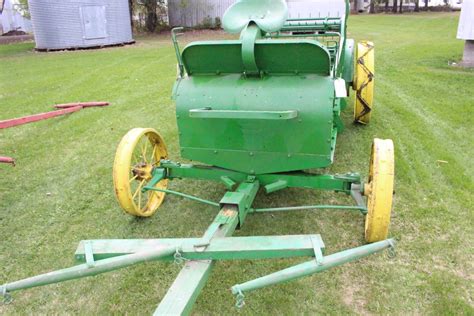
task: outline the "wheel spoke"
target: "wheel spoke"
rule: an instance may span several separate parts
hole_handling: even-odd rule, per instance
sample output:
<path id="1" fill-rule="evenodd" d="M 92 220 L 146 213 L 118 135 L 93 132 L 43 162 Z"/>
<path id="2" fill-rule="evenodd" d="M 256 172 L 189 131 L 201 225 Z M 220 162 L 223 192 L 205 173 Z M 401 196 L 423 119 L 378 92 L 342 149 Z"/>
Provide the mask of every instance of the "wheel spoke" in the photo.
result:
<path id="1" fill-rule="evenodd" d="M 141 191 L 141 189 L 138 194 L 138 209 L 141 210 L 141 193 L 142 195 Z"/>
<path id="2" fill-rule="evenodd" d="M 145 142 L 141 147 L 141 151 L 142 157 L 145 163 L 148 163 L 147 157 L 146 155 L 148 147 L 148 143 L 146 140 Z"/>
<path id="3" fill-rule="evenodd" d="M 155 158 L 155 154 L 157 150 L 158 145 L 155 144 L 153 147 L 151 154 L 150 163 L 153 165 L 157 164 L 156 163 Z"/>
<path id="4" fill-rule="evenodd" d="M 137 179 L 138 175 L 136 175 L 130 179 L 129 182 L 130 183 L 131 183 L 135 180 Z"/>
<path id="5" fill-rule="evenodd" d="M 144 183 L 145 183 L 145 180 L 142 180 L 139 185 L 132 198 L 132 199 L 136 199 L 134 198 L 138 195 L 136 194 L 140 194 L 142 188 Z"/>

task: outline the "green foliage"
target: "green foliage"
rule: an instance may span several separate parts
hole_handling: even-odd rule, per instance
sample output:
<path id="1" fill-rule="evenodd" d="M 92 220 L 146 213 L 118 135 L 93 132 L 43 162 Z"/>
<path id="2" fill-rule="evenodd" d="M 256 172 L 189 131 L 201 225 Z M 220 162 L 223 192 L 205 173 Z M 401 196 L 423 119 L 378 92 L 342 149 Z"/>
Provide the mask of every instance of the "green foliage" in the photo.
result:
<path id="1" fill-rule="evenodd" d="M 213 27 L 213 22 L 211 17 L 210 16 L 206 16 L 208 17 L 205 17 L 197 28 L 208 29 L 214 28 Z"/>
<path id="2" fill-rule="evenodd" d="M 16 9 L 25 17 L 28 18 L 32 17 L 30 16 L 28 0 L 18 0 L 18 5 L 16 5 Z"/>
<path id="3" fill-rule="evenodd" d="M 444 13 L 402 16 L 386 15 L 350 16 L 348 27 L 350 37 L 375 41 L 376 48 L 376 96 L 372 122 L 366 126 L 353 126 L 350 108 L 343 114 L 346 129 L 338 138 L 334 165 L 324 172 L 339 173 L 357 171 L 367 176 L 371 141 L 375 137 L 394 139 L 396 154 L 396 194 L 390 235 L 399 238 L 397 256 L 392 260 L 381 254 L 318 275 L 247 294 L 245 307 L 237 312 L 229 288 L 233 285 L 301 262 L 306 259 L 218 262 L 194 309 L 195 315 L 274 315 L 317 314 L 340 315 L 354 314 L 397 315 L 472 315 L 474 311 L 472 299 L 472 214 L 474 179 L 472 138 L 474 134 L 472 96 L 474 72 L 447 65 L 461 58 L 463 42 L 456 39 L 458 14 Z M 216 209 L 169 195 L 156 215 L 148 219 L 137 219 L 127 215 L 117 206 L 112 187 L 112 165 L 117 144 L 128 130 L 135 127 L 155 127 L 166 140 L 171 159 L 180 160 L 175 111 L 170 96 L 176 77 L 175 53 L 168 36 L 137 38 L 138 46 L 59 53 L 34 53 L 32 42 L 0 46 L 0 120 L 51 110 L 53 103 L 104 100 L 112 102 L 110 107 L 86 109 L 70 115 L 0 131 L 0 154 L 17 157 L 17 167 L 0 166 L 0 284 L 74 264 L 73 253 L 79 240 L 101 238 L 151 238 L 200 236 L 216 214 Z M 11 305 L 0 305 L 0 315 L 57 314 L 107 315 L 112 314 L 151 314 L 180 270 L 171 263 L 148 263 L 97 277 L 13 293 L 15 300 Z M 238 235 L 322 234 L 329 253 L 363 244 L 363 217 L 354 213 L 326 211 L 250 215 Z M 347 197 L 339 194 L 290 189 L 268 195 L 258 193 L 256 208 L 324 203 L 348 203 Z M 175 180 L 170 183 L 171 189 L 218 201 L 226 191 L 222 184 L 189 180 Z M 208 33 L 192 39 L 189 34 L 180 39 L 184 45 L 191 40 L 210 38 Z"/>
<path id="4" fill-rule="evenodd" d="M 221 29 L 222 27 L 222 23 L 220 17 L 215 17 L 214 28 L 217 29 Z"/>
<path id="5" fill-rule="evenodd" d="M 129 0 L 130 1 L 131 13 L 135 20 L 138 16 L 138 21 L 134 21 L 133 24 L 136 30 L 144 30 L 151 33 L 162 30 L 166 24 L 164 17 L 166 16 L 167 4 L 165 0 Z"/>

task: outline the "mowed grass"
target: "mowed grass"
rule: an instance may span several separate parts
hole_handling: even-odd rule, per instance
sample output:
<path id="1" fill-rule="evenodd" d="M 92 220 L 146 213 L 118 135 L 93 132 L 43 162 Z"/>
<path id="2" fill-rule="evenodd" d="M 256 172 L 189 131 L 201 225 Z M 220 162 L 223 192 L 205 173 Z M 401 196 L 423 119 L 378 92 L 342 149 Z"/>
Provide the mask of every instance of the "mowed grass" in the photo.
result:
<path id="1" fill-rule="evenodd" d="M 464 42 L 455 39 L 458 14 L 441 14 L 356 16 L 349 19 L 349 37 L 371 40 L 376 44 L 376 106 L 370 126 L 356 126 L 351 123 L 351 108 L 343 114 L 347 129 L 338 138 L 335 164 L 327 171 L 333 173 L 355 171 L 367 176 L 371 141 L 375 137 L 393 139 L 396 147 L 396 194 L 390 235 L 398 239 L 397 257 L 391 259 L 383 253 L 313 276 L 249 293 L 244 309 L 237 311 L 229 289 L 232 285 L 276 271 L 309 259 L 219 262 L 195 305 L 194 313 L 198 315 L 217 314 L 396 314 L 473 315 L 474 248 L 473 179 L 474 71 L 450 66 L 450 62 L 460 60 Z M 81 239 L 187 237 L 201 236 L 217 212 L 214 208 L 169 195 L 156 216 L 146 220 L 134 218 L 123 213 L 115 200 L 112 183 L 112 167 L 116 146 L 126 132 L 133 127 L 155 127 L 165 139 L 172 159 L 180 161 L 174 105 L 169 96 L 176 74 L 175 54 L 168 36 L 138 38 L 137 45 L 110 49 L 52 53 L 34 53 L 32 42 L 0 46 L 0 120 L 51 110 L 54 103 L 100 100 L 111 101 L 111 107 L 87 109 L 71 115 L 0 131 L 0 154 L 17 157 L 17 168 L 0 164 L 0 284 L 74 264 L 73 253 Z M 0 314 L 151 314 L 180 270 L 175 264 L 154 262 L 91 278 L 13 293 L 14 304 L 0 307 Z M 321 233 L 329 253 L 363 244 L 364 217 L 356 213 L 333 211 L 301 212 L 251 215 L 237 235 L 276 235 Z M 306 205 L 312 203 L 348 203 L 346 196 L 318 191 L 290 189 L 267 195 L 260 191 L 256 206 Z M 226 190 L 218 183 L 183 180 L 170 183 L 172 189 L 218 201 Z M 211 34 L 191 33 L 183 39 L 222 37 L 222 33 Z"/>

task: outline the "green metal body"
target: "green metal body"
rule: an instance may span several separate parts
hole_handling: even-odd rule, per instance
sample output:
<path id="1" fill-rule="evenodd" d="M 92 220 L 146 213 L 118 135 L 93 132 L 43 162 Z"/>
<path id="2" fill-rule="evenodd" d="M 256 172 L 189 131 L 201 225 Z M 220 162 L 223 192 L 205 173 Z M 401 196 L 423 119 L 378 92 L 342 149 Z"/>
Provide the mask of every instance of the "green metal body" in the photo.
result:
<path id="1" fill-rule="evenodd" d="M 180 53 L 176 37 L 183 28 L 173 29 L 172 34 L 178 61 L 178 79 L 173 89 L 179 130 L 182 156 L 208 165 L 182 164 L 163 159 L 152 171 L 152 178 L 142 191 L 161 191 L 219 208 L 219 212 L 201 238 L 126 239 L 122 240 L 84 240 L 79 245 L 74 257 L 82 263 L 76 266 L 5 284 L 0 287 L 0 294 L 8 300 L 13 291 L 91 276 L 148 261 L 163 260 L 182 264 L 183 268 L 155 311 L 154 315 L 188 315 L 217 260 L 242 260 L 311 257 L 309 261 L 288 268 L 232 287 L 232 293 L 237 295 L 237 306 L 242 307 L 245 292 L 320 272 L 325 270 L 395 246 L 395 242 L 391 239 L 325 256 L 323 240 L 318 234 L 284 236 L 230 237 L 249 217 L 258 217 L 259 213 L 324 209 L 356 211 L 366 215 L 367 207 L 362 195 L 364 186 L 358 173 L 350 173 L 341 175 L 311 174 L 301 170 L 325 167 L 332 163 L 337 133 L 343 129 L 339 114 L 346 104 L 340 88 L 341 79 L 348 88 L 353 78 L 353 40 L 346 40 L 346 15 L 341 18 L 287 19 L 285 0 L 239 0 L 226 15 L 223 27 L 232 32 L 241 32 L 240 40 L 200 42 L 191 43 Z M 271 193 L 286 188 L 308 188 L 340 192 L 354 197 L 354 205 L 314 205 L 291 207 L 256 208 L 252 206 L 259 188 Z M 220 201 L 210 201 L 184 193 L 154 187 L 161 181 L 187 178 L 217 181 L 229 189 Z M 346 1 L 346 14 L 350 10 Z"/>
<path id="2" fill-rule="evenodd" d="M 353 40 L 346 40 L 346 15 L 339 18 L 321 19 L 287 20 L 280 3 L 274 3 L 272 15 L 260 21 L 258 13 L 268 7 L 264 2 L 244 1 L 236 4 L 224 25 L 231 32 L 241 31 L 240 40 L 203 41 L 190 43 L 180 52 L 175 39 L 179 66 L 185 70 L 179 76 L 173 89 L 182 157 L 214 166 L 253 175 L 276 173 L 326 167 L 332 163 L 337 134 L 342 128 L 340 113 L 344 106 L 346 96 L 335 90 L 336 79 L 344 79 L 347 88 L 353 81 Z M 246 13 L 249 9 L 253 18 L 243 24 L 242 18 Z M 314 32 L 302 39 L 296 33 L 303 30 Z"/>

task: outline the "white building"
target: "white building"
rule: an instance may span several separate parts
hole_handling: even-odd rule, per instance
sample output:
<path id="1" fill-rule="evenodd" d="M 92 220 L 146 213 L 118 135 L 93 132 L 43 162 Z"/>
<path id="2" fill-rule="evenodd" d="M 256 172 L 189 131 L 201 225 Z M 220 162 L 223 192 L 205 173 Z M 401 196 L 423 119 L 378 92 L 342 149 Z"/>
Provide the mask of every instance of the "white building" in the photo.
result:
<path id="1" fill-rule="evenodd" d="M 474 67 L 474 0 L 464 0 L 460 17 L 457 35 L 457 39 L 465 40 L 465 45 L 462 63 L 460 64 L 466 67 Z"/>
<path id="2" fill-rule="evenodd" d="M 32 25 L 30 20 L 26 18 L 19 12 L 20 8 L 17 0 L 0 0 L 0 35 L 14 30 L 19 30 L 28 33 L 32 32 Z"/>
<path id="3" fill-rule="evenodd" d="M 419 0 L 419 5 L 420 9 L 425 7 L 426 5 L 425 1 L 428 1 L 428 7 L 441 7 L 448 6 L 453 10 L 460 10 L 462 5 L 463 0 Z M 405 9 L 414 10 L 416 0 L 403 0 L 403 8 Z M 389 7 L 392 8 L 394 0 L 389 0 Z M 378 6 L 380 7 L 384 7 L 385 5 L 385 1 L 382 1 Z M 369 2 L 371 2 L 368 0 L 358 0 L 360 1 Z M 400 4 L 400 0 L 398 0 L 398 5 Z"/>

